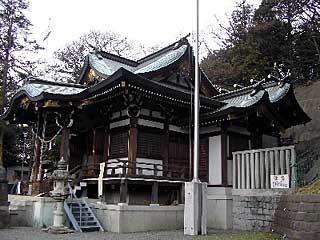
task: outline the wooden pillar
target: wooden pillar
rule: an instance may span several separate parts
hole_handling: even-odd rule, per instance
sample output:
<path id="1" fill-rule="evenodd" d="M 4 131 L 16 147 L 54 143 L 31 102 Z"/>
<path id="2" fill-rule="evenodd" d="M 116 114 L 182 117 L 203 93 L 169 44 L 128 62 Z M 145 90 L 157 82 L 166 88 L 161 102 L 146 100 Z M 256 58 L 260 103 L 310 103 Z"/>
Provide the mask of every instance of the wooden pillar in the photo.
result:
<path id="1" fill-rule="evenodd" d="M 96 129 L 93 129 L 93 135 L 92 144 L 93 142 L 92 147 L 92 153 L 93 167 L 92 165 L 93 169 L 93 171 L 96 167 L 97 162 L 96 151 Z"/>
<path id="2" fill-rule="evenodd" d="M 163 176 L 167 176 L 169 168 L 168 166 L 169 162 L 169 124 L 167 118 L 164 124 L 164 131 L 162 144 L 163 162 Z"/>
<path id="3" fill-rule="evenodd" d="M 131 175 L 131 174 L 134 175 L 136 174 L 136 162 L 137 144 L 137 137 L 138 133 L 137 124 L 137 118 L 135 117 L 131 117 L 130 119 L 130 123 L 128 145 L 128 174 Z"/>
<path id="4" fill-rule="evenodd" d="M 120 203 L 127 203 L 127 198 L 128 188 L 128 184 L 126 179 L 121 179 L 120 188 Z"/>
<path id="5" fill-rule="evenodd" d="M 152 187 L 151 203 L 152 204 L 157 204 L 159 203 L 158 198 L 158 182 L 153 182 Z"/>
<path id="6" fill-rule="evenodd" d="M 36 136 L 34 146 L 34 152 L 33 161 L 32 170 L 31 174 L 30 179 L 32 186 L 31 194 L 33 195 L 35 194 L 36 196 L 39 192 L 39 185 L 37 182 L 37 178 L 39 169 L 40 161 L 40 145 L 41 143 L 38 137 L 39 136 Z"/>
<path id="7" fill-rule="evenodd" d="M 110 135 L 109 124 L 107 124 L 106 128 L 105 126 L 104 139 L 103 156 L 103 162 L 107 162 L 109 158 L 110 150 Z"/>
<path id="8" fill-rule="evenodd" d="M 228 186 L 228 176 L 227 167 L 228 162 L 227 157 L 227 138 L 226 129 L 224 128 L 222 128 L 221 135 L 221 172 L 222 182 L 222 186 Z"/>
<path id="9" fill-rule="evenodd" d="M 69 164 L 70 155 L 69 142 L 70 131 L 65 125 L 62 130 L 61 138 L 60 151 L 60 159 L 62 158 Z"/>

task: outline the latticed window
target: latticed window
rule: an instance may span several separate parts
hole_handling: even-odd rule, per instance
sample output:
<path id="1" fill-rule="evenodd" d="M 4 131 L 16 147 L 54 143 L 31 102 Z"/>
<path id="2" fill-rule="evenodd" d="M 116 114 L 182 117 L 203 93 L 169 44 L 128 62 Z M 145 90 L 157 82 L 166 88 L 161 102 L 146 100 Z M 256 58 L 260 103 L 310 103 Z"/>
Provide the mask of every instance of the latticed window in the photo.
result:
<path id="1" fill-rule="evenodd" d="M 170 136 L 169 153 L 169 157 L 170 159 L 185 160 L 189 159 L 189 140 L 187 135 L 173 134 L 171 132 Z"/>
<path id="2" fill-rule="evenodd" d="M 161 148 L 162 141 L 161 140 L 162 136 L 161 133 L 155 132 L 147 132 L 143 130 L 139 130 L 138 135 L 137 158 L 138 157 L 145 158 L 158 159 L 162 159 Z"/>
<path id="3" fill-rule="evenodd" d="M 128 157 L 128 132 L 126 131 L 118 131 L 120 132 L 115 132 L 111 133 L 110 142 L 110 158 Z"/>

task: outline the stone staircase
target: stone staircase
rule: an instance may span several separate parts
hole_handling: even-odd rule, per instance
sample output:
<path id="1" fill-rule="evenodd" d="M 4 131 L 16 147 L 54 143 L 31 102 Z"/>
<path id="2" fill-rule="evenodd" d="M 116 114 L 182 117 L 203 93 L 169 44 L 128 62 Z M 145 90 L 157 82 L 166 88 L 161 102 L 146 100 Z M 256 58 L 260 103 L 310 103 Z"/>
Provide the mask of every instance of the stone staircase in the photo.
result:
<path id="1" fill-rule="evenodd" d="M 85 200 L 86 199 L 81 198 L 77 198 L 69 184 L 70 196 L 70 198 L 65 201 L 64 204 L 64 208 L 67 216 L 71 224 L 75 230 L 80 232 L 99 231 L 104 231 L 101 225 L 98 220 L 95 216 L 90 207 Z"/>

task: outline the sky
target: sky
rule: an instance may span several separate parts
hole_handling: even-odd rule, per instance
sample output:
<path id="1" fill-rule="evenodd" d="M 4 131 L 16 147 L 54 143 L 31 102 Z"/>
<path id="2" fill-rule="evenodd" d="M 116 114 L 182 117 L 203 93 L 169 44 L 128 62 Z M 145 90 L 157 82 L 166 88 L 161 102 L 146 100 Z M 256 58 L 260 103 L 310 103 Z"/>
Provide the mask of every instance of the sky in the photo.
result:
<path id="1" fill-rule="evenodd" d="M 196 0 L 88 0 L 29 0 L 30 6 L 27 15 L 32 23 L 35 38 L 47 48 L 46 54 L 51 53 L 78 38 L 91 30 L 112 31 L 128 37 L 130 40 L 139 42 L 147 46 L 168 44 L 174 42 L 180 34 L 181 37 L 195 30 L 195 18 Z M 215 15 L 222 22 L 226 22 L 227 15 L 231 13 L 236 4 L 237 0 L 200 0 L 200 31 L 204 32 L 211 28 L 218 31 L 218 24 Z M 261 0 L 247 0 L 247 2 L 252 4 L 257 8 Z M 43 42 L 42 41 L 48 31 L 48 25 L 51 33 L 47 41 Z"/>

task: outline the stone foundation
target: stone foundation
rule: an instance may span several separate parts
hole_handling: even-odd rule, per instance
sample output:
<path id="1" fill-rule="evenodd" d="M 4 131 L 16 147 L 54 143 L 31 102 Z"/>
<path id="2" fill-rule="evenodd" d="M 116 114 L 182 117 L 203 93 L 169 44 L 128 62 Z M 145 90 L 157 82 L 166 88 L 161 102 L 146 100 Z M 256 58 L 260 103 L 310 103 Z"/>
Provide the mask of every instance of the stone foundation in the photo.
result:
<path id="1" fill-rule="evenodd" d="M 237 230 L 258 231 L 272 231 L 272 224 L 274 219 L 275 211 L 277 208 L 282 194 L 287 194 L 291 190 L 261 190 L 257 189 L 253 190 L 239 189 L 233 189 L 233 205 L 232 209 L 233 223 L 233 229 Z"/>

